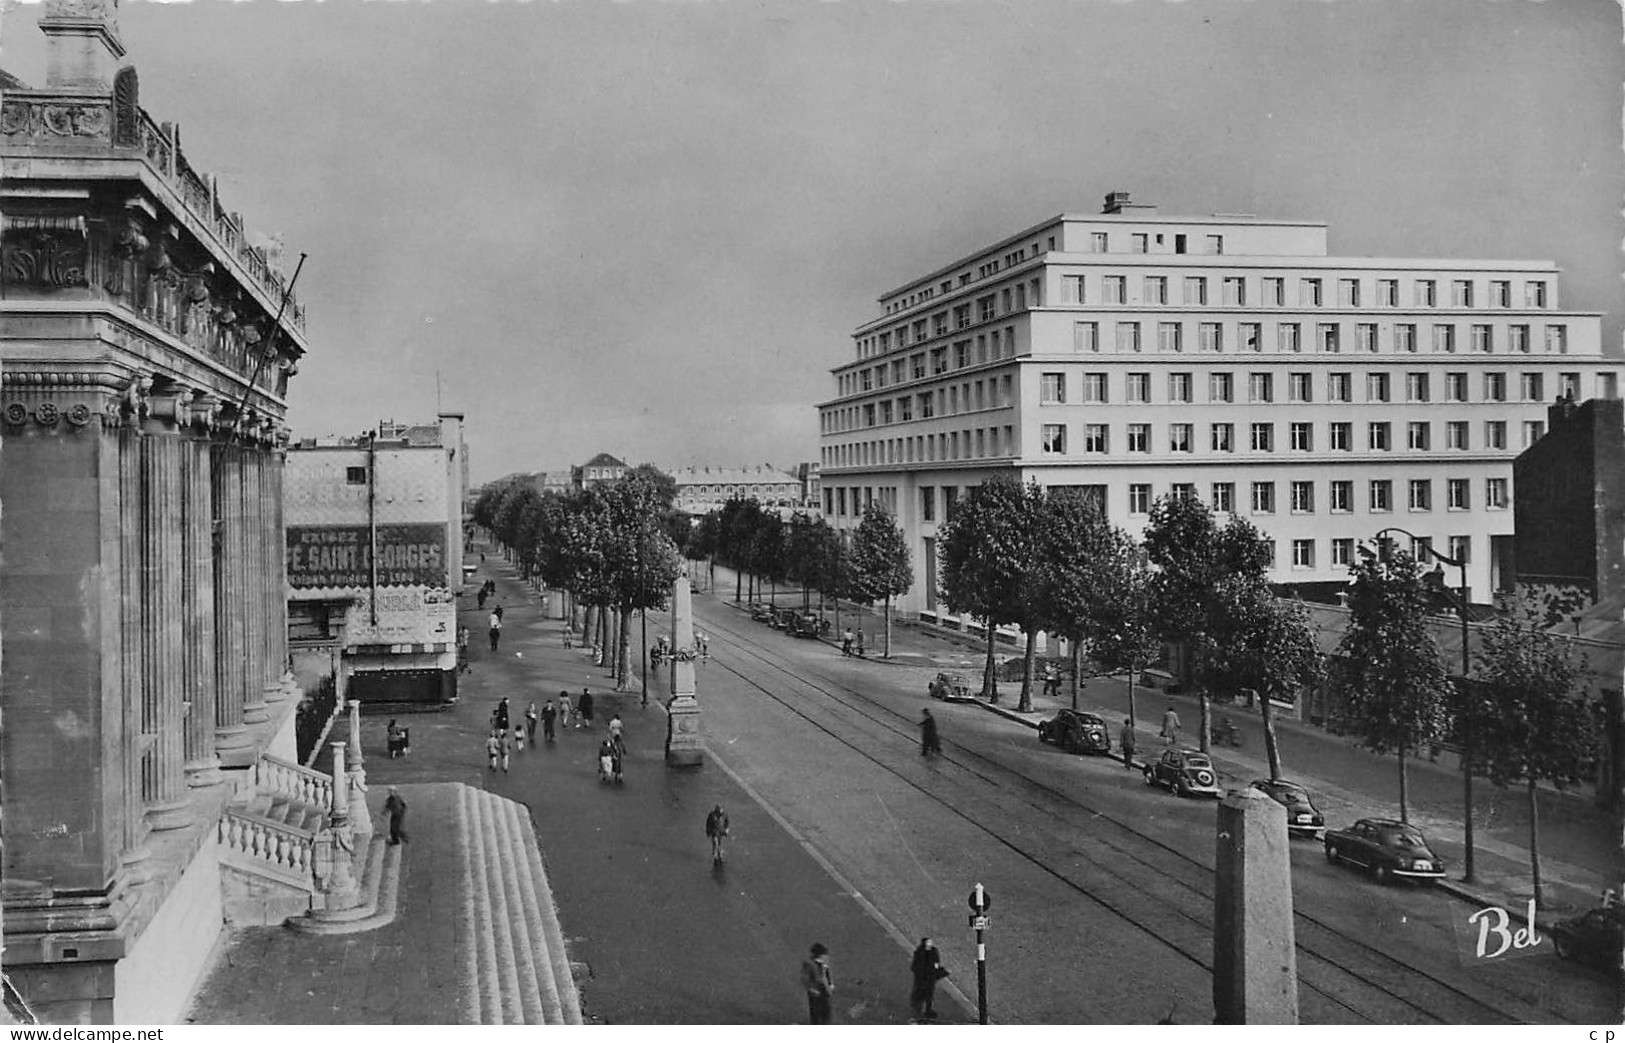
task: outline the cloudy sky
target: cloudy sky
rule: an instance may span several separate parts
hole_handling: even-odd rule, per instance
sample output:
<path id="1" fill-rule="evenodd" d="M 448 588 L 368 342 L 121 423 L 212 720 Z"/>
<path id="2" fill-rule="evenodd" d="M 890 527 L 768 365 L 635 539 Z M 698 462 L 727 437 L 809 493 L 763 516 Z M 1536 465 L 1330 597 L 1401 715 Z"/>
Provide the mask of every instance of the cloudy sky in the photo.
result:
<path id="1" fill-rule="evenodd" d="M 219 178 L 225 203 L 309 258 L 299 284 L 313 347 L 292 387 L 291 420 L 299 436 L 364 430 L 383 418 L 425 418 L 441 405 L 466 412 L 475 480 L 582 461 L 599 450 L 671 466 L 815 460 L 817 403 L 881 292 L 1060 211 L 1096 211 L 1105 192 L 1121 188 L 1169 213 L 1244 212 L 1328 221 L 1335 255 L 1554 259 L 1564 267 L 1563 306 L 1605 312 L 1604 342 L 1619 346 L 1622 309 L 1621 12 L 1616 0 L 1140 0 L 629 2 L 148 2 L 124 0 L 118 17 L 149 114 L 181 125 L 188 159 Z M 31 83 L 44 82 L 37 7 L 5 0 L 0 64 Z"/>

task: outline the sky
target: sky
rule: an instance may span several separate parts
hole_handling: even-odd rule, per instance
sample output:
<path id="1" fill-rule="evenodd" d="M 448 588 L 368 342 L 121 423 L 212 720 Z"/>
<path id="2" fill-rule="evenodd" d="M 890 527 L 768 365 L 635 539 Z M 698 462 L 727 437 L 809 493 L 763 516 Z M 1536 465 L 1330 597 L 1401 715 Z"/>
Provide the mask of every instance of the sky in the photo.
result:
<path id="1" fill-rule="evenodd" d="M 1333 255 L 1554 260 L 1563 267 L 1561 306 L 1603 312 L 1604 344 L 1618 352 L 1625 298 L 1621 283 L 1623 25 L 1616 0 L 832 0 L 688 2 L 393 0 L 122 2 L 119 29 L 152 118 L 180 124 L 192 166 L 217 176 L 225 205 L 307 260 L 296 292 L 306 306 L 310 350 L 289 390 L 295 437 L 362 432 L 382 419 L 425 420 L 438 409 L 464 412 L 474 481 L 579 463 L 599 452 L 667 467 L 789 465 L 818 457 L 816 403 L 834 395 L 830 369 L 852 356 L 851 331 L 877 316 L 881 293 L 1060 212 L 1098 212 L 1105 192 L 1122 189 L 1170 214 L 1233 212 L 1327 221 Z M 34 85 L 45 81 L 39 5 L 0 0 L 0 65 Z"/>

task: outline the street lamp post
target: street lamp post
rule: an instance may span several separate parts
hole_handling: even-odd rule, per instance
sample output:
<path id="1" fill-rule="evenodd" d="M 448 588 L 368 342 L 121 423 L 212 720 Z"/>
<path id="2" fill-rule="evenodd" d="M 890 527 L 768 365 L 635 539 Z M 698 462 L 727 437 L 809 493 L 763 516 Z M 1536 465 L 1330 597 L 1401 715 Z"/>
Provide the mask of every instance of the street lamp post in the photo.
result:
<path id="1" fill-rule="evenodd" d="M 1441 565 L 1460 568 L 1460 589 L 1454 600 L 1461 626 L 1461 675 L 1464 683 L 1468 681 L 1470 673 L 1469 618 L 1470 590 L 1467 577 L 1467 562 L 1465 554 L 1460 559 L 1440 553 L 1430 543 L 1418 543 L 1418 537 L 1403 528 L 1389 526 L 1375 534 L 1380 547 L 1387 533 L 1396 532 L 1411 538 L 1414 547 L 1419 546 Z M 1474 804 L 1470 714 L 1463 712 L 1461 720 L 1461 759 L 1464 784 L 1464 839 L 1465 843 L 1464 882 L 1473 883 L 1475 878 L 1474 849 Z"/>

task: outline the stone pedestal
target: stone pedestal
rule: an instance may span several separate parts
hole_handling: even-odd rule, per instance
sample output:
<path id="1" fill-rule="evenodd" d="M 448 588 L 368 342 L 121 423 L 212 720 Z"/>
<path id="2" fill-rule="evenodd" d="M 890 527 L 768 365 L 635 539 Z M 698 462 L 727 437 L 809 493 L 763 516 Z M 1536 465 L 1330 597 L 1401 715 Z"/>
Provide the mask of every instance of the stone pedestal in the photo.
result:
<path id="1" fill-rule="evenodd" d="M 1289 845 L 1285 808 L 1261 792 L 1251 789 L 1230 791 L 1222 800 L 1217 815 L 1216 880 L 1214 931 L 1213 994 L 1216 1024 L 1298 1024 L 1298 1005 Z"/>
<path id="2" fill-rule="evenodd" d="M 690 585 L 686 577 L 678 577 L 673 588 L 673 617 L 671 635 L 673 653 L 670 663 L 670 698 L 668 702 L 668 732 L 665 754 L 668 766 L 698 766 L 704 762 L 704 747 L 700 727 L 700 708 L 695 698 L 694 642 Z"/>
<path id="3" fill-rule="evenodd" d="M 350 797 L 349 808 L 352 833 L 357 839 L 358 846 L 364 847 L 366 838 L 371 838 L 374 828 L 366 798 L 367 789 L 361 738 L 360 700 L 351 700 L 347 702 L 349 734 L 348 745 L 348 790 Z"/>
<path id="4" fill-rule="evenodd" d="M 333 785 L 328 829 L 324 833 L 331 845 L 331 858 L 327 877 L 320 884 L 325 900 L 324 909 L 313 914 L 316 919 L 340 913 L 355 906 L 359 900 L 359 887 L 353 868 L 353 858 L 356 846 L 349 815 L 350 798 L 345 760 L 346 742 L 331 742 Z"/>

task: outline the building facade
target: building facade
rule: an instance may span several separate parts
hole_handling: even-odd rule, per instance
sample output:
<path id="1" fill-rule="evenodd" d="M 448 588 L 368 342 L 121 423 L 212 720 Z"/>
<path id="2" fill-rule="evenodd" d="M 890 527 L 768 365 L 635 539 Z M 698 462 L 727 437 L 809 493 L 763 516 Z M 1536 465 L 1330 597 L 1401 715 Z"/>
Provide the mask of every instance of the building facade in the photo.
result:
<path id="1" fill-rule="evenodd" d="M 1114 192 L 1100 215 L 1062 214 L 884 294 L 880 314 L 853 333 L 854 359 L 833 369 L 836 396 L 820 404 L 822 509 L 839 526 L 854 526 L 865 504 L 877 500 L 895 512 L 913 545 L 917 584 L 900 607 L 936 618 L 935 533 L 965 489 L 1000 471 L 1050 487 L 1079 487 L 1103 505 L 1111 522 L 1138 533 L 1156 497 L 1187 494 L 1251 520 L 1275 543 L 1274 581 L 1288 583 L 1342 582 L 1356 545 L 1387 526 L 1401 526 L 1449 554 L 1468 557 L 1474 597 L 1484 598 L 1512 577 L 1512 459 L 1544 432 L 1547 403 L 1562 395 L 1617 398 L 1620 363 L 1601 354 L 1599 313 L 1559 309 L 1559 269 L 1552 262 L 1332 257 L 1323 223 L 1234 216 L 1165 217 Z"/>
<path id="2" fill-rule="evenodd" d="M 296 663 L 304 683 L 319 681 L 318 671 L 336 667 L 335 684 L 350 698 L 361 700 L 443 702 L 456 698 L 457 658 L 456 596 L 462 586 L 464 480 L 462 414 L 441 413 L 436 424 L 411 425 L 383 424 L 372 438 L 309 439 L 289 449 L 285 496 L 287 581 L 290 621 L 305 636 Z"/>
<path id="3" fill-rule="evenodd" d="M 571 468 L 572 488 L 579 489 L 614 481 L 624 476 L 629 468 L 624 462 L 607 453 L 599 453 L 584 464 Z"/>
<path id="4" fill-rule="evenodd" d="M 800 506 L 805 502 L 804 491 L 807 482 L 801 477 L 764 464 L 753 468 L 689 467 L 670 472 L 676 484 L 675 508 L 690 514 L 702 514 L 718 510 L 731 498 L 754 499 L 768 506 Z"/>
<path id="5" fill-rule="evenodd" d="M 144 112 L 108 0 L 50 0 L 38 21 L 49 42 L 47 83 L 32 89 L 7 76 L 0 91 L 0 413 L 4 420 L 0 586 L 5 662 L 0 688 L 5 829 L 3 900 L 6 969 L 43 1021 L 174 1021 L 222 928 L 218 831 L 235 778 L 267 752 L 291 756 L 296 691 L 287 684 L 280 513 L 287 387 L 307 346 L 304 314 L 273 257 L 249 244 L 243 224 L 181 151 L 178 132 Z"/>

